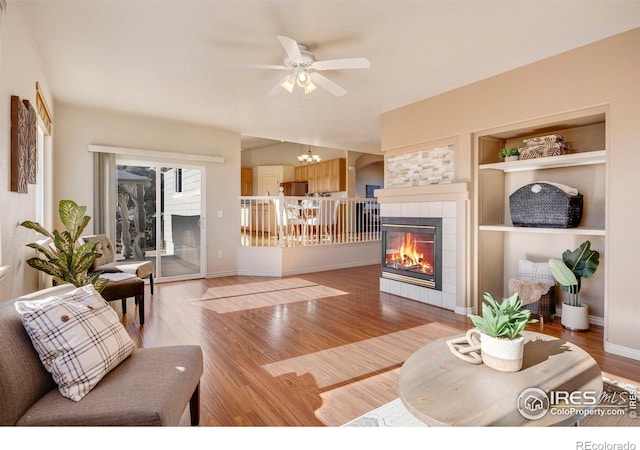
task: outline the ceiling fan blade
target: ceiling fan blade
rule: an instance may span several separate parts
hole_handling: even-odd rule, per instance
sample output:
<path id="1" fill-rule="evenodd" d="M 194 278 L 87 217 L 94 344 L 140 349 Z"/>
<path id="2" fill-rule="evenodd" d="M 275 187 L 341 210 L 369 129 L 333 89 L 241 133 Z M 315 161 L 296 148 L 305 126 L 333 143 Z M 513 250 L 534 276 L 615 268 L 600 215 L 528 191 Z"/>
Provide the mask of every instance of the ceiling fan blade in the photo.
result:
<path id="1" fill-rule="evenodd" d="M 324 76 L 314 72 L 313 71 L 310 75 L 313 82 L 317 85 L 328 91 L 337 97 L 345 95 L 347 92 L 346 90 L 334 82 L 330 80 Z"/>
<path id="2" fill-rule="evenodd" d="M 278 38 L 285 51 L 287 55 L 292 61 L 297 62 L 302 62 L 302 56 L 298 44 L 294 39 L 284 36 L 278 35 Z"/>
<path id="3" fill-rule="evenodd" d="M 280 70 L 285 69 L 290 70 L 290 68 L 288 68 L 283 65 L 271 65 L 251 64 L 236 64 L 228 66 L 231 68 L 238 69 L 273 69 Z"/>
<path id="4" fill-rule="evenodd" d="M 326 70 L 349 69 L 362 69 L 370 67 L 370 61 L 366 58 L 363 57 L 359 58 L 349 58 L 330 60 L 319 61 L 315 61 L 311 66 L 312 69 L 319 70 Z"/>
<path id="5" fill-rule="evenodd" d="M 267 95 L 272 96 L 279 94 L 282 90 L 286 90 L 292 92 L 295 81 L 295 77 L 293 74 L 289 74 L 284 77 L 269 91 Z"/>

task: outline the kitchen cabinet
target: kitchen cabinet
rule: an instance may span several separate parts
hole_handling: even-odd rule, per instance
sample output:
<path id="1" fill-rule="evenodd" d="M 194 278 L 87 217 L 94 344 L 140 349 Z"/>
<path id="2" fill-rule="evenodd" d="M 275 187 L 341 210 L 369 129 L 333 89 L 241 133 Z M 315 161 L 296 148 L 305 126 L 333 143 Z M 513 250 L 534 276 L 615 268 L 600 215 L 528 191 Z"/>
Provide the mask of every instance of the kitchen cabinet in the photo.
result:
<path id="1" fill-rule="evenodd" d="M 332 160 L 322 161 L 318 163 L 297 167 L 295 177 L 297 181 L 308 181 L 308 193 L 312 193 L 337 192 L 346 191 L 346 158 L 337 158 Z"/>
<path id="2" fill-rule="evenodd" d="M 284 188 L 284 196 L 303 196 L 307 193 L 308 189 L 308 184 L 306 181 L 302 182 L 297 181 L 285 182 L 279 185 Z"/>
<path id="3" fill-rule="evenodd" d="M 253 196 L 253 170 L 250 168 L 241 168 L 241 196 Z"/>

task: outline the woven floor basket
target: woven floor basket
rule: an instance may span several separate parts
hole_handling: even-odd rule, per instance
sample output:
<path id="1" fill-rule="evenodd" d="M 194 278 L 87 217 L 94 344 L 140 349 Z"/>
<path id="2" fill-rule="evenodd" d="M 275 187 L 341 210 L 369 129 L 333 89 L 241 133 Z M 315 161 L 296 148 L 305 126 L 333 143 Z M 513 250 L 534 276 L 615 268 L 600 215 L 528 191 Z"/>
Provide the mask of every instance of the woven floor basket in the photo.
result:
<path id="1" fill-rule="evenodd" d="M 583 198 L 582 194 L 571 196 L 555 186 L 545 183 L 533 183 L 524 186 L 515 191 L 509 198 L 511 220 L 514 226 L 523 227 L 573 228 L 579 226 L 582 218 L 583 204 Z M 541 189 L 531 189 L 538 185 Z"/>

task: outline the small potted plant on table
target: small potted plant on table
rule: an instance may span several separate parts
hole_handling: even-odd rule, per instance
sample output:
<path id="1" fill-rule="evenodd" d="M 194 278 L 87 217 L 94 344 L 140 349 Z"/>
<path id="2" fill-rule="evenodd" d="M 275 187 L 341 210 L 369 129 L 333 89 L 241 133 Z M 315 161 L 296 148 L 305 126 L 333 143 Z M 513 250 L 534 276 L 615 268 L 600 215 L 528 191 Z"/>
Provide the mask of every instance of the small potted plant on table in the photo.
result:
<path id="1" fill-rule="evenodd" d="M 564 327 L 570 330 L 586 330 L 589 328 L 588 313 L 588 305 L 582 303 L 580 298 L 581 278 L 587 278 L 592 276 L 597 270 L 599 263 L 599 252 L 590 248 L 591 243 L 587 240 L 581 244 L 578 248 L 572 251 L 566 250 L 562 255 L 562 260 L 552 259 L 549 260 L 549 267 L 557 282 L 560 284 L 563 291 L 568 293 L 568 299 L 563 303 L 561 315 L 561 322 Z"/>
<path id="2" fill-rule="evenodd" d="M 499 371 L 508 372 L 518 372 L 522 367 L 523 361 L 524 337 L 521 333 L 528 324 L 538 320 L 530 320 L 530 310 L 522 309 L 522 302 L 517 293 L 499 303 L 488 293 L 484 293 L 485 302 L 482 306 L 482 316 L 474 315 L 468 316 L 477 328 L 468 331 L 467 338 L 470 342 L 475 339 L 474 335 L 480 334 L 480 347 L 482 362 L 489 367 Z"/>
<path id="3" fill-rule="evenodd" d="M 507 161 L 515 161 L 519 159 L 519 149 L 517 148 L 503 148 L 500 153 L 500 157 L 504 158 L 505 163 Z"/>

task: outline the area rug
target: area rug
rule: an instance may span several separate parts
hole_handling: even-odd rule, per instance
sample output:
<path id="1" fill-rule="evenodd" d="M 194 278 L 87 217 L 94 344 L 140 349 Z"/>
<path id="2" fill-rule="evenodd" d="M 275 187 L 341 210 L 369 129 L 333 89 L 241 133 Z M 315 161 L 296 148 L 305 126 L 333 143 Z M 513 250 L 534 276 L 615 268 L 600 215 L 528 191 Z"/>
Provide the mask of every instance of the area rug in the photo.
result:
<path id="1" fill-rule="evenodd" d="M 345 427 L 424 427 L 429 426 L 414 417 L 405 407 L 400 399 L 398 398 L 367 413 L 343 425 Z M 622 398 L 628 401 L 630 392 L 638 393 L 638 386 L 625 382 L 614 380 L 607 377 L 603 377 L 603 388 L 604 392 L 603 397 L 613 400 Z M 629 404 L 622 406 L 626 408 L 625 414 L 629 414 Z M 625 395 L 620 395 L 625 392 Z"/>
<path id="2" fill-rule="evenodd" d="M 398 398 L 355 419 L 342 426 L 349 427 L 427 427 L 427 425 L 416 418 L 405 408 L 401 400 Z"/>

